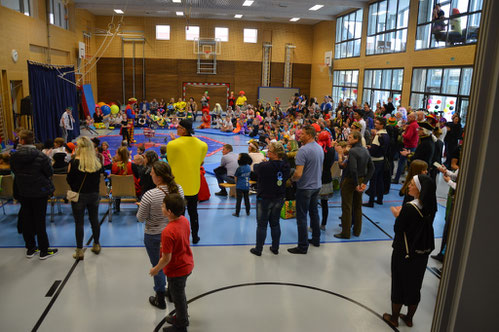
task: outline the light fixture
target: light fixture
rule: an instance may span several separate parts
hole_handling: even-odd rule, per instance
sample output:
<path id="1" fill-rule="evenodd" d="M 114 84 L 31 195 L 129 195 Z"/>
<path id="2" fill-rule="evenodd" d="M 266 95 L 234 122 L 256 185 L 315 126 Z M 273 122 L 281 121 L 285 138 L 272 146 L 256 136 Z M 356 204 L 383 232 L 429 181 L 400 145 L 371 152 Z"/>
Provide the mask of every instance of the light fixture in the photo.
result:
<path id="1" fill-rule="evenodd" d="M 250 6 L 252 5 L 254 1 L 252 0 L 245 0 L 242 6 Z"/>
<path id="2" fill-rule="evenodd" d="M 114 12 L 118 14 L 124 14 L 124 12 L 120 9 L 114 9 Z"/>
<path id="3" fill-rule="evenodd" d="M 176 14 L 178 16 L 183 16 L 183 12 L 181 11 L 177 11 Z"/>
<path id="4" fill-rule="evenodd" d="M 311 11 L 316 11 L 322 8 L 323 7 L 325 6 L 323 5 L 316 5 L 308 9 Z"/>
<path id="5" fill-rule="evenodd" d="M 242 18 L 243 15 L 241 14 L 235 14 L 234 18 L 239 18 L 237 19 Z"/>
<path id="6" fill-rule="evenodd" d="M 291 18 L 290 20 L 291 22 L 295 22 L 300 20 L 300 18 Z"/>
<path id="7" fill-rule="evenodd" d="M 181 0 L 172 0 L 173 3 L 181 3 Z"/>

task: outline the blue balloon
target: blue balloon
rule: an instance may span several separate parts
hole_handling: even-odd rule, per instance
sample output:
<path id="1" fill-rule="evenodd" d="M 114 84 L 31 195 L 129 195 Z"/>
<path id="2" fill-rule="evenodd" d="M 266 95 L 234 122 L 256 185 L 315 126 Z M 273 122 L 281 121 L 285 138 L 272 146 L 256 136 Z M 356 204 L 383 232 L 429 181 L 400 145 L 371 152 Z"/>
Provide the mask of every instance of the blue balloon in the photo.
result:
<path id="1" fill-rule="evenodd" d="M 102 107 L 101 105 L 101 110 L 104 116 L 105 115 L 109 115 L 111 113 L 111 109 L 109 105 L 103 105 Z"/>

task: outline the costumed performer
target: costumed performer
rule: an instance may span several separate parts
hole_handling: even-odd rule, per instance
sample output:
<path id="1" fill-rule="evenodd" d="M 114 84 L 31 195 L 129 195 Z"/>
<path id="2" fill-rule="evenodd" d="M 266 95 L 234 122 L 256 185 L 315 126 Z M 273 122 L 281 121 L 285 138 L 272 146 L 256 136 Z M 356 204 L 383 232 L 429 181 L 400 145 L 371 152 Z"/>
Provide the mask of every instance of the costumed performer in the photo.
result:
<path id="1" fill-rule="evenodd" d="M 134 107 L 137 102 L 137 99 L 132 97 L 128 99 L 128 104 L 125 109 L 126 110 L 127 122 L 127 127 L 129 139 L 129 144 L 132 143 L 136 143 L 136 140 L 134 140 L 134 123 L 136 116 L 135 112 Z"/>
<path id="2" fill-rule="evenodd" d="M 209 146 L 204 142 L 193 136 L 194 132 L 192 125 L 192 121 L 184 119 L 180 121 L 177 127 L 177 132 L 178 138 L 172 133 L 171 140 L 167 145 L 167 151 L 168 161 L 172 169 L 173 174 L 177 183 L 182 186 L 187 204 L 187 208 L 191 225 L 192 237 L 193 244 L 199 243 L 200 238 L 198 234 L 199 228 L 197 208 L 198 199 L 198 195 L 200 188 L 200 169 L 206 155 Z"/>
<path id="3" fill-rule="evenodd" d="M 245 97 L 245 93 L 242 89 L 239 93 L 239 96 L 236 101 L 236 106 L 243 107 L 245 103 L 247 100 L 246 95 Z"/>

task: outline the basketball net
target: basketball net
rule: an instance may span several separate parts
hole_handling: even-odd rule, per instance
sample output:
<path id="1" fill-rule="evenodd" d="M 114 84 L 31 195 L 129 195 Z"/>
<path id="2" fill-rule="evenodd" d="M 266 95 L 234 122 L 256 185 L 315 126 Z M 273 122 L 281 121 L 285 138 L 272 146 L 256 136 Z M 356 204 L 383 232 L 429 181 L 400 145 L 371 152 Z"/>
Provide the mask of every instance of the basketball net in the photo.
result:
<path id="1" fill-rule="evenodd" d="M 204 51 L 205 59 L 209 59 L 212 52 L 210 51 Z"/>

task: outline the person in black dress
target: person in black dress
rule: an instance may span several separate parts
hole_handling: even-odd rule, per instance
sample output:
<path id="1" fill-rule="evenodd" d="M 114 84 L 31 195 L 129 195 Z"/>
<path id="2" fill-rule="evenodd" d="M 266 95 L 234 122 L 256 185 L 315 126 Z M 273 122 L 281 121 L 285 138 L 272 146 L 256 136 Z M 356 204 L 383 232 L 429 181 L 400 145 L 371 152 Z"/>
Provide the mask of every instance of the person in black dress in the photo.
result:
<path id="1" fill-rule="evenodd" d="M 435 247 L 434 240 L 433 220 L 437 211 L 436 186 L 433 180 L 428 175 L 418 175 L 413 177 L 409 187 L 409 195 L 413 196 L 414 200 L 399 207 L 392 207 L 391 211 L 396 218 L 394 227 L 395 237 L 392 245 L 393 249 L 391 263 L 391 272 L 392 276 L 391 291 L 392 314 L 384 313 L 383 318 L 391 327 L 397 327 L 399 316 L 410 328 L 413 324 L 413 317 L 420 301 L 420 293 L 429 255 Z M 406 315 L 400 314 L 403 304 L 409 307 Z"/>
<path id="2" fill-rule="evenodd" d="M 446 126 L 448 127 L 447 133 L 444 139 L 445 145 L 446 154 L 447 158 L 445 164 L 447 168 L 451 168 L 451 157 L 454 153 L 458 146 L 459 139 L 462 139 L 463 129 L 461 123 L 461 119 L 458 114 L 454 115 L 451 123 L 447 122 Z"/>

